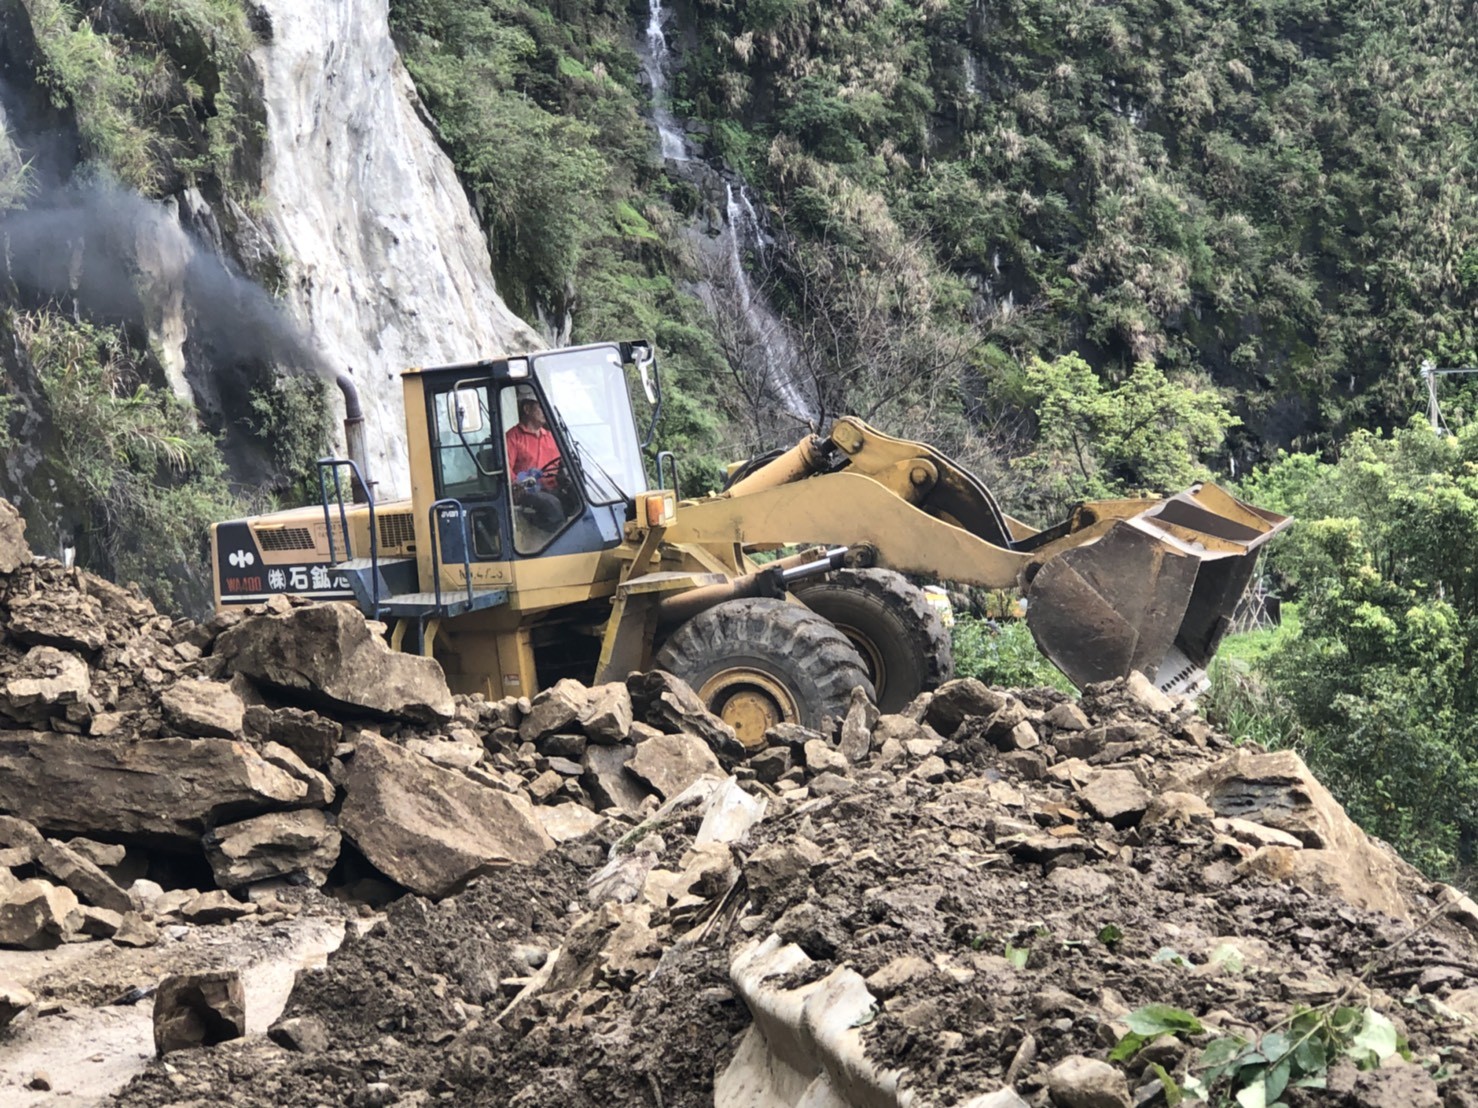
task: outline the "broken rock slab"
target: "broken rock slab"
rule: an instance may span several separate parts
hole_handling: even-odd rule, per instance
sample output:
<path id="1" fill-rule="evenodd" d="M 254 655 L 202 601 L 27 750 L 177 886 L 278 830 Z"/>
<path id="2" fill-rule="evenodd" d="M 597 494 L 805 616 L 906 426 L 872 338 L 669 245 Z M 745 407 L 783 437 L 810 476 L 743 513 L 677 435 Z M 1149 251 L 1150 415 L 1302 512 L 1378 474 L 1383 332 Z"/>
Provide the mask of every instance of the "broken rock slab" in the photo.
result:
<path id="1" fill-rule="evenodd" d="M 50 733 L 0 731 L 0 808 L 48 830 L 123 838 L 172 849 L 194 850 L 207 827 L 233 822 L 266 811 L 307 805 L 308 786 L 241 743 L 220 739 L 162 739 L 122 741 Z"/>
<path id="2" fill-rule="evenodd" d="M 535 742 L 545 736 L 567 730 L 578 720 L 588 703 L 589 691 L 584 685 L 574 679 L 566 678 L 537 694 L 531 702 L 530 710 L 519 726 L 520 738 L 526 742 Z"/>
<path id="3" fill-rule="evenodd" d="M 1048 1074 L 1048 1087 L 1053 1104 L 1066 1108 L 1129 1108 L 1131 1102 L 1126 1078 L 1123 1072 L 1106 1062 L 1075 1054 L 1058 1063 Z"/>
<path id="4" fill-rule="evenodd" d="M 633 705 L 629 690 L 623 683 L 608 683 L 590 689 L 586 705 L 579 718 L 580 725 L 586 735 L 592 742 L 610 744 L 625 742 L 629 737 L 634 719 Z"/>
<path id="5" fill-rule="evenodd" d="M 203 843 L 217 883 L 222 889 L 235 889 L 257 881 L 299 873 L 305 875 L 314 886 L 321 886 L 338 859 L 341 843 L 341 834 L 322 810 L 304 809 L 290 812 L 271 813 L 214 829 L 204 837 Z"/>
<path id="6" fill-rule="evenodd" d="M 532 863 L 555 845 L 526 800 L 479 785 L 460 773 L 440 767 L 372 734 L 364 733 L 357 743 L 346 783 L 347 796 L 339 820 L 340 830 L 370 861 L 395 880 L 423 896 L 441 897 L 459 889 L 470 877 L 492 868 Z"/>
<path id="7" fill-rule="evenodd" d="M 26 989 L 12 982 L 0 981 L 0 1029 L 5 1028 L 26 1010 L 35 1003 L 35 996 Z"/>
<path id="8" fill-rule="evenodd" d="M 58 946 L 76 931 L 83 920 L 76 896 L 68 889 L 37 879 L 30 879 L 22 882 L 0 902 L 0 946 L 33 950 L 48 949 Z"/>
<path id="9" fill-rule="evenodd" d="M 742 758 L 747 754 L 732 727 L 708 711 L 696 693 L 682 680 L 661 670 L 654 670 L 644 674 L 634 674 L 626 681 L 636 715 L 664 733 L 696 735 L 713 751 L 728 757 Z"/>
<path id="10" fill-rule="evenodd" d="M 274 710 L 261 705 L 255 705 L 246 709 L 245 724 L 248 731 L 265 742 L 276 743 L 294 752 L 308 767 L 317 770 L 328 764 L 338 746 L 343 740 L 343 726 L 312 711 L 294 708 L 281 708 Z"/>
<path id="11" fill-rule="evenodd" d="M 245 992 L 239 971 L 229 970 L 166 976 L 158 985 L 153 1013 L 153 1028 L 156 1051 L 161 1056 L 172 1051 L 216 1044 L 242 1037 L 246 1030 Z"/>
<path id="12" fill-rule="evenodd" d="M 59 882 L 74 892 L 82 902 L 120 914 L 132 911 L 132 903 L 126 891 L 99 867 L 79 852 L 56 840 L 45 840 L 37 847 L 35 856 L 37 864 Z"/>
<path id="13" fill-rule="evenodd" d="M 0 713 L 22 724 L 45 728 L 54 715 L 80 723 L 90 717 L 87 705 L 91 689 L 89 669 L 85 662 L 75 655 L 51 646 L 37 646 L 30 649 L 18 665 L 12 668 L 0 686 Z"/>
<path id="14" fill-rule="evenodd" d="M 562 843 L 582 837 L 605 821 L 605 817 L 581 805 L 573 803 L 539 806 L 535 811 L 545 831 L 555 843 Z"/>
<path id="15" fill-rule="evenodd" d="M 26 524 L 18 509 L 8 501 L 0 500 L 0 574 L 10 574 L 19 568 L 31 563 L 32 555 L 24 535 Z"/>
<path id="16" fill-rule="evenodd" d="M 1129 770 L 1106 770 L 1095 773 L 1088 785 L 1080 792 L 1080 798 L 1096 817 L 1121 830 L 1137 823 L 1149 807 L 1151 796 L 1141 784 L 1136 774 Z"/>
<path id="17" fill-rule="evenodd" d="M 625 768 L 646 782 L 665 799 L 676 797 L 702 776 L 722 778 L 726 776 L 716 756 L 703 740 L 690 734 L 664 734 L 649 739 L 637 745 Z"/>
<path id="18" fill-rule="evenodd" d="M 225 661 L 229 672 L 241 674 L 260 683 L 323 700 L 332 706 L 362 709 L 376 714 L 422 722 L 447 722 L 455 716 L 455 705 L 441 668 L 433 659 L 391 650 L 383 638 L 373 633 L 361 613 L 345 604 L 311 604 L 276 613 L 249 616 L 219 636 L 213 652 Z"/>
<path id="19" fill-rule="evenodd" d="M 1427 885 L 1415 870 L 1392 852 L 1376 844 L 1354 823 L 1293 750 L 1262 753 L 1240 749 L 1176 787 L 1203 797 L 1218 817 L 1246 820 L 1287 833 L 1304 845 L 1301 851 L 1273 845 L 1262 847 L 1242 865 L 1248 871 L 1320 891 L 1333 891 L 1356 906 L 1384 912 L 1397 919 L 1411 919 L 1411 902 L 1404 890 Z"/>
<path id="20" fill-rule="evenodd" d="M 942 684 L 929 701 L 924 720 L 942 736 L 951 736 L 966 717 L 991 717 L 1006 705 L 1008 696 L 985 685 L 976 678 L 962 678 Z"/>
<path id="21" fill-rule="evenodd" d="M 9 599 L 6 633 L 13 639 L 30 646 L 44 645 L 85 654 L 92 654 L 106 644 L 108 639 L 103 608 L 98 599 L 81 592 L 54 593 L 38 591 Z"/>
<path id="22" fill-rule="evenodd" d="M 205 738 L 237 738 L 241 735 L 245 711 L 241 698 L 225 683 L 199 679 L 187 679 L 176 682 L 164 690 L 159 701 L 165 721 L 186 736 Z"/>

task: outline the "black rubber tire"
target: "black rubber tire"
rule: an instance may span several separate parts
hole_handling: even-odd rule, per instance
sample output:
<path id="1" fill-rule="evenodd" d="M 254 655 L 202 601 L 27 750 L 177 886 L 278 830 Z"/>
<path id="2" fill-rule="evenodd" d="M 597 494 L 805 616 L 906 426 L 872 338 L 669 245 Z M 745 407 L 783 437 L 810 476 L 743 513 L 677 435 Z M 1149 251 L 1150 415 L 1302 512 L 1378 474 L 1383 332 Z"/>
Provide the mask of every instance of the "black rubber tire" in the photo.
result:
<path id="1" fill-rule="evenodd" d="M 873 692 L 863 661 L 849 641 L 828 621 L 804 607 L 776 599 L 753 598 L 724 602 L 699 613 L 676 630 L 656 655 L 656 666 L 684 680 L 704 699 L 710 710 L 723 717 L 725 705 L 718 695 L 704 696 L 703 689 L 712 681 L 739 670 L 755 670 L 784 687 L 796 705 L 795 717 L 784 721 L 820 729 L 826 716 L 839 722 L 847 713 L 853 688 L 862 687 L 871 699 Z M 741 742 L 752 749 L 764 741 L 762 735 L 740 734 Z"/>
<path id="2" fill-rule="evenodd" d="M 897 572 L 880 569 L 847 570 L 837 571 L 826 578 L 799 584 L 792 592 L 797 599 L 842 630 L 857 648 L 875 685 L 878 708 L 885 713 L 898 712 L 921 692 L 932 689 L 954 677 L 954 663 L 950 638 L 939 613 L 928 601 L 921 590 Z"/>

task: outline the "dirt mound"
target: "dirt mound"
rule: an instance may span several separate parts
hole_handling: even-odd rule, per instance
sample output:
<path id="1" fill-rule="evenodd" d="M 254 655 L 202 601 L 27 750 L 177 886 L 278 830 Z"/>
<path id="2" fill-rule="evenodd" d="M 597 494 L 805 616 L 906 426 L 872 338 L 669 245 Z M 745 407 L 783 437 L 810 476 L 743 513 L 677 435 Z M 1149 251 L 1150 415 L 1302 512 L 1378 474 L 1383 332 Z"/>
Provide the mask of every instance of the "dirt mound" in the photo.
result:
<path id="1" fill-rule="evenodd" d="M 1253 1044 L 1300 1012 L 1370 1011 L 1389 1019 L 1402 1049 L 1365 1071 L 1331 1051 L 1320 1090 L 1287 1089 L 1287 1104 L 1474 1104 L 1472 1010 L 1478 979 L 1473 936 L 1420 875 L 1357 831 L 1289 756 L 1239 754 L 1181 705 L 1164 712 L 1124 685 L 1098 689 L 1076 706 L 1045 690 L 1008 692 L 959 683 L 871 726 L 865 758 L 853 766 L 826 737 L 781 728 L 769 749 L 799 755 L 772 787 L 743 765 L 728 784 L 705 779 L 615 839 L 610 825 L 436 905 L 410 896 L 297 988 L 286 1016 L 321 1022 L 327 1045 L 306 1054 L 254 1039 L 172 1057 L 120 1096 L 122 1105 L 159 1105 L 228 1096 L 236 1103 L 619 1105 L 801 1104 L 806 1090 L 835 1104 L 1165 1104 L 1156 1065 L 1182 1083 L 1210 1041 L 1238 1034 Z M 1195 1030 L 1159 1036 L 1108 1067 L 1114 1081 L 1083 1100 L 1086 1061 L 1104 1059 L 1153 1004 L 1180 1011 Z M 826 1031 L 827 1012 L 847 1011 L 847 1027 Z M 1346 891 L 1386 905 L 1385 912 L 1355 906 Z"/>
<path id="2" fill-rule="evenodd" d="M 783 1108 L 801 1105 L 1150 1108 L 1197 1088 L 1216 1104 L 1478 1105 L 1472 1018 L 1478 1014 L 1478 904 L 1422 876 L 1356 827 L 1293 753 L 1235 749 L 1193 712 L 1137 680 L 1092 688 L 1077 702 L 1049 690 L 1002 690 L 959 680 L 882 717 L 861 697 L 821 731 L 782 725 L 750 758 L 683 684 L 657 672 L 593 689 L 566 680 L 528 701 L 449 697 L 435 668 L 393 655 L 357 614 L 278 603 L 206 624 L 168 621 L 128 592 L 23 552 L 12 516 L 0 514 L 0 944 L 52 955 L 90 941 L 110 957 L 60 958 L 55 968 L 0 987 L 6 1035 L 42 1036 L 50 1016 L 87 1010 L 132 1018 L 163 975 L 198 970 L 243 976 L 246 1036 L 158 1058 L 116 1098 L 120 1105 L 288 1104 Z M 324 969 L 303 971 L 279 1019 L 257 1007 L 250 960 L 227 967 L 212 951 L 266 948 L 306 918 L 358 917 Z"/>

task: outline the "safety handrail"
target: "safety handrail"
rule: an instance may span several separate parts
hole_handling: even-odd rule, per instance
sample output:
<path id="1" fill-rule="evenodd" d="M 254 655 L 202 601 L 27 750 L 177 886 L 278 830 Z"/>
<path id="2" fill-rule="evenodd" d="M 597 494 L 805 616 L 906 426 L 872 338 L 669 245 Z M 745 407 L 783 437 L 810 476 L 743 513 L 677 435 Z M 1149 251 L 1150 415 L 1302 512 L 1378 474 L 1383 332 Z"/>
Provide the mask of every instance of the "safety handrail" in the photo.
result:
<path id="1" fill-rule="evenodd" d="M 352 459 L 322 458 L 317 463 L 321 497 L 324 510 L 330 565 L 338 565 L 329 497 L 327 475 L 332 473 L 334 494 L 345 544 L 345 561 L 353 558 L 351 534 L 349 528 L 340 475 L 341 467 L 349 466 L 353 480 L 366 491 L 370 545 L 372 603 L 370 617 L 378 621 L 380 613 L 380 581 L 378 569 L 378 537 L 375 502 L 357 464 Z M 355 485 L 351 481 L 351 494 Z"/>
<path id="2" fill-rule="evenodd" d="M 431 572 L 437 610 L 442 607 L 441 572 L 441 545 L 437 511 L 444 507 L 455 507 L 459 513 L 462 530 L 462 547 L 464 575 L 469 608 L 474 600 L 473 584 L 470 568 L 470 551 L 471 543 L 467 511 L 458 498 L 448 498 L 438 500 L 428 509 L 432 543 L 432 561 Z"/>
<path id="3" fill-rule="evenodd" d="M 656 456 L 657 484 L 658 490 L 665 490 L 667 486 L 665 482 L 664 461 L 670 464 L 672 482 L 672 490 L 677 498 L 680 499 L 676 454 L 669 450 L 662 450 Z"/>

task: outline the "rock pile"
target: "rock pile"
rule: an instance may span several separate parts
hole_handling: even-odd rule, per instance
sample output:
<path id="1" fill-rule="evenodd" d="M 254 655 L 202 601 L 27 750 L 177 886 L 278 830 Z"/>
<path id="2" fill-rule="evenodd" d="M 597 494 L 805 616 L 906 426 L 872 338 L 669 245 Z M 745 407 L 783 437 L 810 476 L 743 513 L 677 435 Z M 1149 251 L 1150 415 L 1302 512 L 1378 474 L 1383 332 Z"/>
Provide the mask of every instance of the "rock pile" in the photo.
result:
<path id="1" fill-rule="evenodd" d="M 374 627 L 346 607 L 286 604 L 199 624 L 167 621 L 126 591 L 25 554 L 14 515 L 0 512 L 0 942 L 30 949 L 91 940 L 168 950 L 171 933 L 200 926 L 270 924 L 303 909 L 294 894 L 319 886 L 358 903 L 365 918 L 323 970 L 302 974 L 282 1019 L 255 1035 L 234 977 L 169 972 L 133 992 L 154 1002 L 159 1061 L 118 1096 L 118 1104 L 635 1106 L 1146 1107 L 1167 1103 L 1161 1073 L 1182 1083 L 1214 1035 L 1259 1036 L 1303 1010 L 1368 1009 L 1389 1020 L 1403 1047 L 1366 1071 L 1331 1056 L 1323 1092 L 1289 1088 L 1287 1104 L 1478 1106 L 1478 906 L 1455 889 L 1433 885 L 1351 823 L 1294 753 L 1235 749 L 1185 705 L 1136 680 L 1092 688 L 1077 702 L 1049 690 L 998 690 L 960 679 L 887 716 L 860 698 L 823 732 L 782 725 L 751 758 L 684 685 L 659 672 L 592 689 L 565 680 L 528 701 L 452 697 L 435 665 L 389 652 Z M 1108 1058 L 1146 1004 L 1173 1005 L 1196 1025 Z M 0 1022 L 35 1020 L 36 997 L 0 981 Z"/>
<path id="2" fill-rule="evenodd" d="M 237 1103 L 753 1106 L 807 1105 L 1128 1108 L 1166 1103 L 1155 1067 L 1183 1079 L 1211 1035 L 1268 1032 L 1297 1010 L 1346 1003 L 1388 1015 L 1407 1051 L 1364 1073 L 1343 1060 L 1328 1069 L 1325 1092 L 1288 1091 L 1287 1104 L 1474 1105 L 1478 988 L 1473 902 L 1422 877 L 1355 827 L 1293 754 L 1238 751 L 1187 709 L 1138 681 L 1094 688 L 1077 704 L 1050 690 L 998 691 L 964 679 L 883 718 L 860 700 L 829 734 L 777 727 L 765 752 L 725 773 L 720 759 L 654 804 L 604 809 L 602 820 L 536 860 L 481 879 L 441 902 L 406 896 L 298 988 L 275 1038 L 250 1038 L 185 1057 L 134 1082 L 120 1103 L 149 1106 L 229 1095 Z M 1106 1060 L 1136 1008 L 1172 1004 L 1200 1021 L 1194 1036 L 1162 1036 L 1122 1061 Z M 578 720 L 580 692 L 566 685 L 571 704 L 522 714 L 536 743 Z M 684 693 L 651 675 L 633 682 L 638 705 Z"/>

